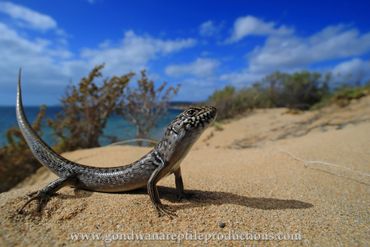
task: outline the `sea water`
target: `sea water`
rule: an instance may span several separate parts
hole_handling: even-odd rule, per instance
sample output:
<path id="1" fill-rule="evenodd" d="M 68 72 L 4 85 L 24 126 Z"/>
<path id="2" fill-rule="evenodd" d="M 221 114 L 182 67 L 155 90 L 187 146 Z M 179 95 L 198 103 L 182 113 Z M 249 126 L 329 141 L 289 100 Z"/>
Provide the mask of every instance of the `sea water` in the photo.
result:
<path id="1" fill-rule="evenodd" d="M 135 138 L 136 132 L 136 127 L 125 120 L 122 116 L 112 115 L 108 120 L 103 132 L 103 136 L 100 137 L 99 141 L 102 146 L 108 145 L 112 143 L 112 138 L 108 138 L 107 136 L 113 137 L 118 141 L 128 140 Z M 0 106 L 0 147 L 5 146 L 7 142 L 6 135 L 6 131 L 12 127 L 17 127 L 17 125 L 14 106 Z M 57 113 L 63 109 L 59 106 L 48 106 L 46 112 L 42 126 L 42 139 L 51 146 L 55 145 L 57 141 L 57 137 L 54 135 L 53 131 L 47 124 L 47 119 L 55 119 Z M 150 135 L 150 139 L 160 139 L 164 132 L 165 128 L 182 110 L 170 109 L 165 116 L 160 119 L 156 127 L 151 130 Z M 35 106 L 25 106 L 25 112 L 28 119 L 31 123 L 35 120 L 40 108 Z"/>

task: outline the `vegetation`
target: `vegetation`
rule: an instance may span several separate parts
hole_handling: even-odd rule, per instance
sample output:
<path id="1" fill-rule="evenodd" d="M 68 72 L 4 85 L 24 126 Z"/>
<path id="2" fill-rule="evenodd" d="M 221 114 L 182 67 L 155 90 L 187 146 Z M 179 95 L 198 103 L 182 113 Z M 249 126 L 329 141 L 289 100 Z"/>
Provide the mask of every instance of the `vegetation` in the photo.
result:
<path id="1" fill-rule="evenodd" d="M 331 91 L 330 92 L 328 83 L 330 79 L 330 74 L 322 74 L 304 71 L 291 74 L 278 72 L 273 73 L 267 76 L 260 81 L 247 88 L 242 88 L 238 90 L 231 86 L 227 86 L 223 89 L 214 92 L 207 101 L 218 108 L 218 120 L 231 118 L 252 109 L 259 108 L 286 107 L 293 111 L 298 110 L 307 110 L 315 108 L 319 108 L 329 104 L 335 104 L 343 107 L 349 104 L 351 100 L 357 99 L 370 94 L 370 81 L 367 85 L 358 87 L 350 86 L 342 86 Z"/>
<path id="2" fill-rule="evenodd" d="M 339 87 L 331 96 L 328 100 L 324 101 L 324 103 L 331 104 L 336 104 L 339 106 L 344 107 L 348 105 L 352 100 L 355 100 L 361 98 L 365 96 L 370 95 L 370 81 L 368 84 L 364 86 L 354 87 L 347 85 Z"/>
<path id="3" fill-rule="evenodd" d="M 277 72 L 268 76 L 262 81 L 262 85 L 266 87 L 264 89 L 267 94 L 267 98 L 270 102 L 270 107 L 286 107 L 295 109 L 306 110 L 310 108 L 313 105 L 321 101 L 329 92 L 328 81 L 331 77 L 327 76 L 323 76 L 318 73 L 313 73 L 305 71 L 302 72 L 298 72 L 291 74 Z"/>
<path id="4" fill-rule="evenodd" d="M 121 105 L 117 110 L 119 114 L 123 115 L 125 119 L 134 124 L 137 130 L 136 135 L 137 138 L 147 138 L 151 129 L 155 126 L 159 119 L 167 112 L 169 100 L 178 93 L 179 87 L 167 87 L 165 82 L 156 88 L 153 81 L 148 79 L 147 75 L 145 70 L 141 71 L 141 76 L 137 82 L 137 87 L 133 88 L 126 88 L 125 92 L 122 98 Z M 141 145 L 140 140 L 137 144 Z"/>
<path id="5" fill-rule="evenodd" d="M 59 144 L 55 147 L 58 152 L 73 150 L 80 148 L 88 148 L 100 146 L 98 138 L 102 136 L 104 128 L 110 115 L 113 114 L 120 102 L 124 90 L 134 74 L 130 73 L 120 76 L 114 76 L 108 79 L 105 79 L 100 86 L 94 81 L 102 76 L 101 71 L 105 65 L 99 65 L 92 70 L 87 77 L 82 78 L 77 86 L 72 85 L 67 90 L 66 94 L 61 100 L 62 106 L 62 110 L 54 120 L 49 120 L 49 124 L 53 129 L 56 135 L 59 139 Z"/>
<path id="6" fill-rule="evenodd" d="M 0 149 L 0 193 L 8 190 L 28 176 L 34 172 L 40 167 L 40 163 L 35 159 L 27 145 L 25 140 L 22 135 L 21 131 L 17 128 L 11 128 L 7 131 L 6 135 L 8 143 L 7 145 Z M 42 106 L 32 126 L 35 131 L 40 135 L 42 135 L 41 128 L 41 124 L 43 119 L 45 115 L 46 107 Z"/>

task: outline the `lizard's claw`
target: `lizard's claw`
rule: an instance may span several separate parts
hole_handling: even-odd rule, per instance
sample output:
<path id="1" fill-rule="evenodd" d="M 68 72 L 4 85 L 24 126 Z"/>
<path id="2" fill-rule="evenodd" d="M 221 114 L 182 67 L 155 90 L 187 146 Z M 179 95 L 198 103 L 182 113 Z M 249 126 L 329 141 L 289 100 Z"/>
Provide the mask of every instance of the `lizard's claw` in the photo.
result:
<path id="1" fill-rule="evenodd" d="M 23 209 L 31 202 L 35 200 L 37 200 L 37 212 L 41 212 L 41 211 L 43 207 L 49 199 L 50 197 L 48 194 L 42 191 L 35 191 L 37 192 L 32 192 L 26 195 L 30 198 L 26 201 L 26 202 L 21 208 L 16 211 L 20 214 L 24 213 L 23 212 Z"/>
<path id="2" fill-rule="evenodd" d="M 167 205 L 160 204 L 156 204 L 158 205 L 155 205 L 156 210 L 157 210 L 159 218 L 160 217 L 166 215 L 170 217 L 171 219 L 176 216 L 177 216 L 174 209 Z"/>

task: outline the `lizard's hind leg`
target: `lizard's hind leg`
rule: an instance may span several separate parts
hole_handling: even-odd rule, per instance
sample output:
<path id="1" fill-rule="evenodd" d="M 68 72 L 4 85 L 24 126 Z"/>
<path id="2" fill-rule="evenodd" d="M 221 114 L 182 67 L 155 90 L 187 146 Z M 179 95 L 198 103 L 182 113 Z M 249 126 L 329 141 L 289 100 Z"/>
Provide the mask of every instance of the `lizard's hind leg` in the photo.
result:
<path id="1" fill-rule="evenodd" d="M 33 192 L 29 194 L 28 193 L 29 198 L 26 202 L 18 211 L 18 213 L 22 214 L 23 213 L 23 209 L 31 202 L 35 200 L 37 201 L 37 211 L 40 212 L 45 205 L 53 194 L 63 187 L 67 185 L 74 184 L 76 178 L 72 177 L 68 177 L 66 178 L 58 178 L 57 180 L 53 181 L 43 188 L 41 190 Z"/>

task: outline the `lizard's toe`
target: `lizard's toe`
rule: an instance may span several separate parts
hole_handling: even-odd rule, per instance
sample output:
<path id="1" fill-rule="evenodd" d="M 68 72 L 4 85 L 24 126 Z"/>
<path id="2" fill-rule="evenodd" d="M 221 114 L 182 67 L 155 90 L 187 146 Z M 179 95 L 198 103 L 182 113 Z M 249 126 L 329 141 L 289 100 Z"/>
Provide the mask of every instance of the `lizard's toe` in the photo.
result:
<path id="1" fill-rule="evenodd" d="M 24 212 L 24 208 L 30 203 L 33 201 L 37 201 L 37 212 L 41 212 L 42 209 L 45 205 L 49 199 L 51 197 L 46 193 L 45 193 L 42 191 L 38 191 L 30 193 L 27 195 L 29 198 L 21 208 L 16 211 L 20 214 L 21 214 Z"/>
<path id="2" fill-rule="evenodd" d="M 169 216 L 171 218 L 175 217 L 176 216 L 177 216 L 174 209 L 167 205 L 160 204 L 156 206 L 156 207 L 159 217 L 164 216 Z"/>

